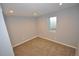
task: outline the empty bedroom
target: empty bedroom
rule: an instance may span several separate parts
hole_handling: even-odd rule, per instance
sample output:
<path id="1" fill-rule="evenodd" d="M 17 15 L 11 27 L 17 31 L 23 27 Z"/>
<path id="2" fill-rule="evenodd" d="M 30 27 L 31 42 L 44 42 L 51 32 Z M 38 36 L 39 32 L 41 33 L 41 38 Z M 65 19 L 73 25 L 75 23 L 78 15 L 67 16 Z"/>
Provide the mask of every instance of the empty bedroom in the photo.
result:
<path id="1" fill-rule="evenodd" d="M 79 54 L 79 4 L 77 3 L 0 3 L 0 28 L 1 26 L 0 30 L 1 34 L 0 32 L 0 56 L 78 56 Z"/>

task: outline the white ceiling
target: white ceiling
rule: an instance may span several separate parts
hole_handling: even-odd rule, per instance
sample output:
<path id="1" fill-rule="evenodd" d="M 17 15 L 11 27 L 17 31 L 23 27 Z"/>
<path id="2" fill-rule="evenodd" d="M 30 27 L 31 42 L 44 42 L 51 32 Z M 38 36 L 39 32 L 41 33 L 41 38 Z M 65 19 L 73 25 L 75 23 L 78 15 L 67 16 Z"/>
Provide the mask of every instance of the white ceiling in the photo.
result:
<path id="1" fill-rule="evenodd" d="M 11 15 L 18 16 L 25 16 L 30 17 L 28 16 L 33 17 L 34 16 L 33 13 L 34 12 L 38 13 L 37 17 L 38 16 L 45 15 L 46 14 L 57 11 L 62 10 L 62 9 L 74 6 L 79 5 L 75 3 L 65 3 L 61 6 L 60 7 L 59 3 L 3 3 L 2 5 L 3 13 L 7 16 L 13 16 Z M 12 14 L 9 13 L 9 10 L 14 10 L 14 13 Z"/>

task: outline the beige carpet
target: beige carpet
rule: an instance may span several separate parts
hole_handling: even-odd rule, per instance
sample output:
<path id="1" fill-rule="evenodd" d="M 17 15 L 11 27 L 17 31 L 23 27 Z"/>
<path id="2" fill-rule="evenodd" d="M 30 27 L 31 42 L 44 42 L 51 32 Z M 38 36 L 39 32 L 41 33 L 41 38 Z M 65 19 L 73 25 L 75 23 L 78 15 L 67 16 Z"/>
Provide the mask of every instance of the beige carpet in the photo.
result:
<path id="1" fill-rule="evenodd" d="M 75 55 L 75 49 L 69 47 L 59 44 L 58 44 L 54 42 L 48 41 L 48 40 L 37 37 L 37 38 L 31 40 L 25 43 L 14 48 L 14 52 L 16 56 L 71 56 Z"/>

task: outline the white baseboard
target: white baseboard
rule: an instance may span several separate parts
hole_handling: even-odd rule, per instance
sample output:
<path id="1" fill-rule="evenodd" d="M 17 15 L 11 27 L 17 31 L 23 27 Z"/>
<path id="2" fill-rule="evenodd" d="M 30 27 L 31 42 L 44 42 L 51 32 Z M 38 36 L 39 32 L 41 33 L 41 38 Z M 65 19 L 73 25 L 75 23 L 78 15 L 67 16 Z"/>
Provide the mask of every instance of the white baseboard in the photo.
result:
<path id="1" fill-rule="evenodd" d="M 14 47 L 18 46 L 22 44 L 31 40 L 37 37 L 38 36 L 34 36 L 30 38 L 25 40 L 26 41 L 23 41 L 12 46 Z"/>
<path id="2" fill-rule="evenodd" d="M 40 35 L 36 35 L 36 36 L 30 38 L 26 40 L 21 42 L 14 45 L 12 46 L 14 47 L 18 46 L 22 44 L 31 40 L 37 37 L 39 37 L 50 41 L 55 42 L 59 44 L 67 46 L 73 48 L 77 49 L 77 47 L 66 44 L 63 43 L 55 40 L 50 39 L 46 37 Z"/>
<path id="3" fill-rule="evenodd" d="M 39 35 L 38 37 L 45 39 L 50 41 L 55 42 L 59 44 L 67 46 L 73 48 L 77 49 L 77 47 L 66 44 L 63 43 L 55 40 L 50 39 L 46 37 L 42 36 Z"/>

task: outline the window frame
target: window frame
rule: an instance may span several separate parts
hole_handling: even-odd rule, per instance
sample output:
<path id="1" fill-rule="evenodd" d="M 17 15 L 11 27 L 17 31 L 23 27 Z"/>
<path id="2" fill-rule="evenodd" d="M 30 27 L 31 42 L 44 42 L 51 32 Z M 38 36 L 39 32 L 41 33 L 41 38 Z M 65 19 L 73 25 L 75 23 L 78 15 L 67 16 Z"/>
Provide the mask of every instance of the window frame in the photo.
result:
<path id="1" fill-rule="evenodd" d="M 56 32 L 56 28 L 55 28 L 51 29 L 50 24 L 50 18 L 52 17 L 56 17 L 56 26 L 57 28 L 57 16 L 51 16 L 49 17 L 48 18 L 48 30 L 51 32 Z"/>

